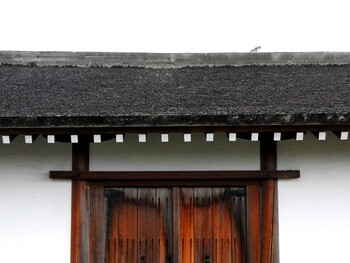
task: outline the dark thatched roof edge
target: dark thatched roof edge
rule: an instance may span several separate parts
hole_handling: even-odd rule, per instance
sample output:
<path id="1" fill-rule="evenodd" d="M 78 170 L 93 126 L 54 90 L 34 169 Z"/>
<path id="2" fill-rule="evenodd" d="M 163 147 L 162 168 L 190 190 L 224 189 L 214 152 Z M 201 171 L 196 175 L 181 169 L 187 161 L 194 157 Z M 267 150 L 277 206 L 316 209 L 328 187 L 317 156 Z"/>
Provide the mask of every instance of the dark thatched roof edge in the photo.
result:
<path id="1" fill-rule="evenodd" d="M 139 128 L 170 127 L 180 127 L 184 128 L 212 126 L 231 128 L 239 130 L 243 127 L 248 126 L 261 126 L 265 129 L 267 125 L 272 127 L 285 126 L 293 126 L 298 127 L 306 125 L 313 126 L 350 126 L 350 113 L 346 114 L 276 114 L 278 115 L 263 114 L 241 115 L 237 116 L 219 115 L 177 116 L 85 116 L 77 117 L 79 116 L 43 117 L 14 117 L 0 118 L 0 125 L 1 129 L 19 129 L 42 128 L 50 129 L 61 128 L 86 128 L 115 129 L 129 127 Z"/>
<path id="2" fill-rule="evenodd" d="M 195 130 L 199 127 L 232 130 L 245 130 L 247 126 L 255 130 L 265 130 L 283 131 L 280 129 L 300 131 L 300 127 L 320 127 L 321 129 L 350 130 L 350 52 L 324 52 L 308 53 L 296 52 L 250 53 L 172 54 L 63 52 L 46 52 L 0 51 L 0 133 L 15 131 L 74 129 L 81 131 L 86 129 L 104 131 L 123 129 L 142 129 Z"/>

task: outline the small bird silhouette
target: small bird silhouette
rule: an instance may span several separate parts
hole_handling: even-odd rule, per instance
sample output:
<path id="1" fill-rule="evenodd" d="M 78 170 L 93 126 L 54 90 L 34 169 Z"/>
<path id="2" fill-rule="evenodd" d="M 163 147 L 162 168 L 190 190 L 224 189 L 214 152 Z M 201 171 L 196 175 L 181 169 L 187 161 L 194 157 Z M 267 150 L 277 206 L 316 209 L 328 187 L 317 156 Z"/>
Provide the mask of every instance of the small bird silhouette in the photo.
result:
<path id="1" fill-rule="evenodd" d="M 258 52 L 259 48 L 260 50 L 261 48 L 262 47 L 258 46 L 256 47 L 250 51 L 250 53 L 254 53 Z"/>

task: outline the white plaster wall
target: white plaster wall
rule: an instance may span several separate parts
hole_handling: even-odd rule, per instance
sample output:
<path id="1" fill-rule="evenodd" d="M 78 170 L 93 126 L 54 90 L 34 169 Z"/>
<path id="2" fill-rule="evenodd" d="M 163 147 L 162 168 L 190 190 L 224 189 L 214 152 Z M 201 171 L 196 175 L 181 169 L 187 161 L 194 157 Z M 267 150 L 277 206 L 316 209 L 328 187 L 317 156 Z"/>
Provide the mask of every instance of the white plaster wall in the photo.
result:
<path id="1" fill-rule="evenodd" d="M 222 133 L 215 134 L 214 138 L 214 142 L 206 142 L 204 134 L 200 133 L 192 135 L 192 142 L 188 143 L 183 142 L 183 134 L 169 134 L 169 143 L 162 143 L 160 140 L 160 134 L 148 134 L 146 143 L 139 143 L 138 138 L 136 134 L 127 134 L 124 144 L 118 144 L 114 142 L 110 142 L 92 145 L 90 162 L 91 170 L 184 170 L 200 170 L 259 169 L 259 143 L 240 140 L 236 142 L 228 142 L 226 134 Z"/>
<path id="2" fill-rule="evenodd" d="M 70 254 L 70 230 L 71 186 L 70 181 L 53 181 L 48 178 L 48 170 L 69 169 L 71 164 L 70 153 L 70 144 L 47 144 L 41 136 L 31 145 L 24 145 L 24 136 L 19 136 L 9 145 L 0 144 L 0 262 L 9 263 L 31 262 L 42 263 L 60 263 L 69 262 Z"/>
<path id="3" fill-rule="evenodd" d="M 350 234 L 350 192 L 348 188 L 350 184 L 350 161 L 350 142 L 340 141 L 333 135 L 329 133 L 326 141 L 318 141 L 310 134 L 306 135 L 305 141 L 299 142 L 293 140 L 278 142 L 279 169 L 301 169 L 301 178 L 297 180 L 279 181 L 280 250 L 281 263 L 298 262 L 350 262 L 350 256 L 347 252 L 348 242 Z M 19 137 L 10 145 L 0 145 L 0 262 L 69 262 L 70 238 L 71 183 L 62 181 L 53 181 L 48 178 L 48 170 L 70 169 L 71 161 L 70 144 L 47 144 L 43 138 L 39 138 L 33 145 L 24 145 L 24 137 Z M 122 145 L 111 141 L 91 145 L 91 170 L 182 170 L 259 169 L 259 143 L 242 140 L 235 142 L 228 142 L 225 134 L 215 134 L 215 142 L 204 142 L 204 134 L 194 134 L 192 143 L 184 143 L 181 134 L 170 134 L 170 143 L 161 143 L 159 134 L 149 135 L 146 143 L 139 143 L 135 134 L 128 135 Z"/>
<path id="4" fill-rule="evenodd" d="M 279 169 L 301 169 L 301 179 L 293 181 L 280 181 L 279 186 L 280 249 L 281 263 L 310 262 L 330 262 L 345 263 L 350 262 L 349 244 L 350 234 L 350 141 L 341 141 L 332 134 L 327 132 L 327 141 L 319 141 L 311 134 L 307 134 L 305 142 L 286 141 L 282 142 L 278 146 L 279 156 Z"/>

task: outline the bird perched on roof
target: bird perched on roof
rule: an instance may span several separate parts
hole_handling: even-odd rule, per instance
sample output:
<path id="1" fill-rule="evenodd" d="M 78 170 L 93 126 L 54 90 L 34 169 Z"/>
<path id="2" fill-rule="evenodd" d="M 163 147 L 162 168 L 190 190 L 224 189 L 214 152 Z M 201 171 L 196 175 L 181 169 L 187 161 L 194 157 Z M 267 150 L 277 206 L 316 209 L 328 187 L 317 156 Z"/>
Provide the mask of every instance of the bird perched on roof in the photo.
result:
<path id="1" fill-rule="evenodd" d="M 258 52 L 258 50 L 262 47 L 258 46 L 256 47 L 250 51 L 250 53 L 254 53 Z"/>

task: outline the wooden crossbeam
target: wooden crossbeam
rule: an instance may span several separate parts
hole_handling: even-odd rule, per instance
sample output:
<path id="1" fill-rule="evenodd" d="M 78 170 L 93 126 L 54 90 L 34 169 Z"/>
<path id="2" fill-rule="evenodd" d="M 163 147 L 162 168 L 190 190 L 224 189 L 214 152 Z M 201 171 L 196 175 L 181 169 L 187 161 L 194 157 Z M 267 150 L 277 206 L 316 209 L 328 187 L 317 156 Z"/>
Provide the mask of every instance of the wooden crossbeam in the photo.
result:
<path id="1" fill-rule="evenodd" d="M 254 180 L 277 179 L 293 179 L 300 178 L 300 171 L 296 170 L 277 170 L 273 171 L 249 170 L 247 171 L 50 171 L 50 179 L 68 179 L 91 180 L 230 180 L 235 179 Z"/>

